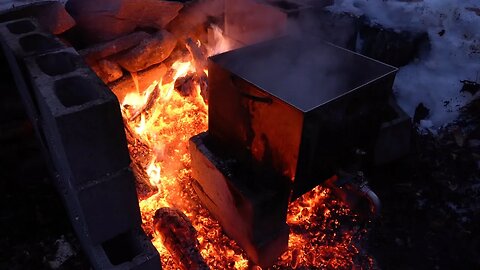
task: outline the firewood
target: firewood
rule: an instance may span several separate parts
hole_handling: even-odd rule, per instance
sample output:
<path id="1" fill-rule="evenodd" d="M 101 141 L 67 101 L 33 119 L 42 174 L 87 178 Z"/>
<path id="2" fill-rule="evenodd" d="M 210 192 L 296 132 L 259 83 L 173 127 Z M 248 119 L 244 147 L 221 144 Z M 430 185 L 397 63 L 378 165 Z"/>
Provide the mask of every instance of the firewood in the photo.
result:
<path id="1" fill-rule="evenodd" d="M 155 232 L 159 234 L 165 246 L 179 266 L 184 270 L 188 270 L 193 269 L 198 270 L 209 269 L 209 268 L 201 255 L 198 247 L 197 232 L 186 215 L 179 210 L 171 208 L 159 208 L 154 215 L 154 226 Z"/>
<path id="2" fill-rule="evenodd" d="M 206 54 L 202 51 L 201 47 L 194 42 L 190 37 L 186 41 L 186 46 L 190 53 L 191 53 L 195 67 L 197 74 L 201 75 L 207 67 L 207 58 Z"/>
<path id="3" fill-rule="evenodd" d="M 137 72 L 145 69 L 153 65 L 158 64 L 165 60 L 172 52 L 177 44 L 177 40 L 173 35 L 166 31 L 161 31 L 151 37 L 144 40 L 137 46 L 133 48 L 129 51 L 112 59 L 121 66 L 131 72 Z"/>
<path id="4" fill-rule="evenodd" d="M 148 111 L 151 109 L 158 99 L 160 95 L 160 91 L 159 87 L 155 86 L 152 92 L 148 95 L 147 100 L 147 101 L 142 107 L 135 111 L 133 113 L 129 118 L 129 121 L 133 121 L 143 113 Z"/>
<path id="5" fill-rule="evenodd" d="M 134 32 L 134 33 L 124 36 L 108 42 L 98 44 L 79 51 L 79 54 L 82 55 L 85 60 L 90 66 L 99 60 L 110 56 L 131 48 L 137 45 L 142 41 L 150 37 L 149 33 L 141 32 Z"/>
<path id="6" fill-rule="evenodd" d="M 187 74 L 186 76 L 179 78 L 175 81 L 175 85 L 174 87 L 177 92 L 184 97 L 190 96 L 194 87 L 194 82 L 195 82 L 194 78 L 194 74 Z"/>
<path id="7" fill-rule="evenodd" d="M 119 65 L 111 61 L 104 59 L 100 61 L 99 60 L 98 64 L 92 66 L 92 68 L 99 78 L 100 77 L 105 83 L 109 83 L 121 78 L 123 76 L 123 72 L 119 66 Z"/>
<path id="8" fill-rule="evenodd" d="M 123 102 L 124 97 L 129 93 L 141 93 L 145 91 L 153 82 L 157 80 L 157 81 L 165 75 L 167 71 L 167 67 L 163 64 L 158 64 L 160 65 L 155 65 L 145 70 L 139 72 L 133 75 L 125 75 L 120 79 L 112 83 L 108 84 L 109 88 L 113 91 L 118 98 L 120 102 Z"/>

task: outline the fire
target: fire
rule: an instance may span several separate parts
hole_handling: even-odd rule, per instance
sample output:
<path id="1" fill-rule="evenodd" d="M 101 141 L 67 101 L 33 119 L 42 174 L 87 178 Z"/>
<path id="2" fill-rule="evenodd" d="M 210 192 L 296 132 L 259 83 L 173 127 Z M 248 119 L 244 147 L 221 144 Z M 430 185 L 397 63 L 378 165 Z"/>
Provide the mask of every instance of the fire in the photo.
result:
<path id="1" fill-rule="evenodd" d="M 152 241 L 161 254 L 163 269 L 179 269 L 162 243 L 161 237 L 153 232 L 152 219 L 156 210 L 162 207 L 173 207 L 179 209 L 187 216 L 198 233 L 198 241 L 200 245 L 200 252 L 211 269 L 247 269 L 249 265 L 247 257 L 234 241 L 224 235 L 218 222 L 214 220 L 198 200 L 191 184 L 190 158 L 188 150 L 188 138 L 207 130 L 207 106 L 201 95 L 201 86 L 199 82 L 194 82 L 191 95 L 185 96 L 175 90 L 175 83 L 180 79 L 198 71 L 193 58 L 187 61 L 183 59 L 173 63 L 170 68 L 170 79 L 160 78 L 144 91 L 129 93 L 122 102 L 121 106 L 134 170 L 138 180 L 138 190 L 144 230 L 153 237 Z M 291 230 L 289 249 L 279 260 L 278 264 L 273 269 L 287 269 L 303 267 L 351 269 L 359 265 L 353 261 L 359 253 L 356 242 L 363 233 L 361 229 L 349 230 L 342 230 L 339 218 L 355 221 L 355 217 L 336 201 L 332 200 L 328 190 L 318 187 L 293 203 L 289 209 L 288 220 Z M 218 29 L 213 29 L 215 39 L 218 45 L 209 49 L 210 54 L 217 53 L 229 47 L 228 42 L 219 35 Z M 362 262 L 361 267 L 372 266 Z M 202 70 L 204 74 L 208 76 L 208 70 Z M 195 45 L 202 46 L 198 40 Z"/>

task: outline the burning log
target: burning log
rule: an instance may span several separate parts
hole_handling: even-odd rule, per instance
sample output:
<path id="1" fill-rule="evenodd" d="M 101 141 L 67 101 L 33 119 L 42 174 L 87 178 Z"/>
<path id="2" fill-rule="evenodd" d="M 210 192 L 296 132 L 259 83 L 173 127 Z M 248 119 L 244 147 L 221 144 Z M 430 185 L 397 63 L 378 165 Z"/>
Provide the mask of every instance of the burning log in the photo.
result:
<path id="1" fill-rule="evenodd" d="M 190 53 L 191 53 L 195 67 L 197 73 L 204 73 L 204 71 L 207 67 L 207 58 L 206 53 L 202 51 L 201 47 L 190 38 L 189 37 L 186 41 L 186 46 Z"/>
<path id="2" fill-rule="evenodd" d="M 187 216 L 177 209 L 167 208 L 161 208 L 156 211 L 153 219 L 154 221 L 154 230 L 161 236 L 163 243 L 174 259 L 181 268 L 185 270 L 196 269 L 196 270 L 209 269 L 198 249 L 199 244 L 196 237 L 197 233 Z"/>
<path id="3" fill-rule="evenodd" d="M 158 64 L 160 65 L 155 65 L 147 69 L 140 72 L 127 75 L 116 81 L 108 84 L 109 88 L 113 91 L 121 102 L 128 93 L 137 93 L 146 89 L 156 80 L 163 77 L 167 71 L 167 67 L 163 64 Z"/>
<path id="4" fill-rule="evenodd" d="M 192 56 L 196 72 L 196 76 L 200 87 L 200 93 L 206 103 L 208 96 L 207 89 L 207 76 L 205 70 L 208 65 L 206 53 L 202 49 L 199 45 L 198 45 L 189 37 L 186 41 L 186 46 Z"/>
<path id="5" fill-rule="evenodd" d="M 148 95 L 147 102 L 139 109 L 135 111 L 134 112 L 129 118 L 129 121 L 133 121 L 144 112 L 145 112 L 151 109 L 159 97 L 160 95 L 160 91 L 157 85 L 153 85 L 150 87 L 154 87 L 154 88 L 150 94 Z"/>
<path id="6" fill-rule="evenodd" d="M 188 75 L 177 79 L 175 82 L 175 86 L 174 87 L 177 92 L 184 97 L 190 96 L 192 94 L 194 87 L 195 80 L 194 78 L 194 74 L 188 74 Z"/>
<path id="7" fill-rule="evenodd" d="M 162 31 L 143 41 L 140 44 L 124 54 L 120 55 L 114 59 L 122 67 L 131 72 L 136 72 L 147 68 L 153 65 L 158 64 L 165 60 L 172 52 L 177 44 L 177 40 L 173 35 L 166 31 Z"/>
<path id="8" fill-rule="evenodd" d="M 110 56 L 131 48 L 137 45 L 142 41 L 150 37 L 149 33 L 141 32 L 137 32 L 130 34 L 108 42 L 95 45 L 83 50 L 79 51 L 79 53 L 85 60 L 90 66 L 99 60 Z"/>

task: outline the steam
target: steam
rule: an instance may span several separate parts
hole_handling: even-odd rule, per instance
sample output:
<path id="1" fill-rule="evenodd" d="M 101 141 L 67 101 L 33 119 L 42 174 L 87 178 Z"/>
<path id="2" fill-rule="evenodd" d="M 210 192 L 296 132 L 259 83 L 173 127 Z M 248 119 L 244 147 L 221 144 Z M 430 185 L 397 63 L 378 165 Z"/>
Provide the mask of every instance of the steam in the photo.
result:
<path id="1" fill-rule="evenodd" d="M 443 0 L 399 1 L 337 0 L 329 9 L 334 12 L 340 13 L 347 12 L 358 16 L 365 15 L 373 22 L 387 28 L 428 33 L 431 44 L 431 49 L 429 53 L 422 55 L 412 63 L 400 69 L 396 79 L 394 87 L 399 103 L 408 114 L 413 115 L 416 107 L 419 103 L 425 104 L 430 110 L 430 126 L 438 127 L 455 120 L 458 115 L 458 109 L 479 95 L 473 96 L 469 93 L 461 93 L 462 85 L 460 81 L 465 80 L 480 82 L 480 3 L 476 0 Z"/>

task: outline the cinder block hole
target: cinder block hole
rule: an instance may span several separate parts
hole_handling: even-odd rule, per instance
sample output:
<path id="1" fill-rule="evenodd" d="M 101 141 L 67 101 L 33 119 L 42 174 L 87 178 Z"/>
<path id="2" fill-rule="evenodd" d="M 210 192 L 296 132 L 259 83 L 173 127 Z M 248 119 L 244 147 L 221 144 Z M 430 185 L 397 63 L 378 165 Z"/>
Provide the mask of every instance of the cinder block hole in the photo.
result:
<path id="1" fill-rule="evenodd" d="M 78 58 L 74 54 L 66 52 L 61 52 L 59 53 L 51 54 L 40 56 L 36 58 L 36 62 L 40 69 L 46 74 L 52 76 L 64 74 L 71 72 L 75 70 L 77 66 Z"/>
<path id="2" fill-rule="evenodd" d="M 62 79 L 55 82 L 55 94 L 59 100 L 65 107 L 69 107 L 81 105 L 94 100 L 98 99 L 100 96 L 96 89 L 98 86 L 93 83 L 85 78 L 79 76 L 75 76 Z"/>
<path id="3" fill-rule="evenodd" d="M 11 33 L 16 34 L 22 34 L 30 32 L 34 30 L 35 30 L 35 26 L 29 21 L 25 20 L 24 21 L 20 21 L 12 23 L 7 25 L 7 28 Z"/>
<path id="4" fill-rule="evenodd" d="M 38 51 L 44 51 L 56 48 L 60 46 L 60 44 L 55 40 L 46 36 L 38 34 L 32 34 L 27 36 L 20 38 L 19 42 L 21 47 L 27 52 Z"/>
<path id="5" fill-rule="evenodd" d="M 121 234 L 101 244 L 109 260 L 112 265 L 118 265 L 130 261 L 142 252 L 142 245 L 132 231 Z"/>

